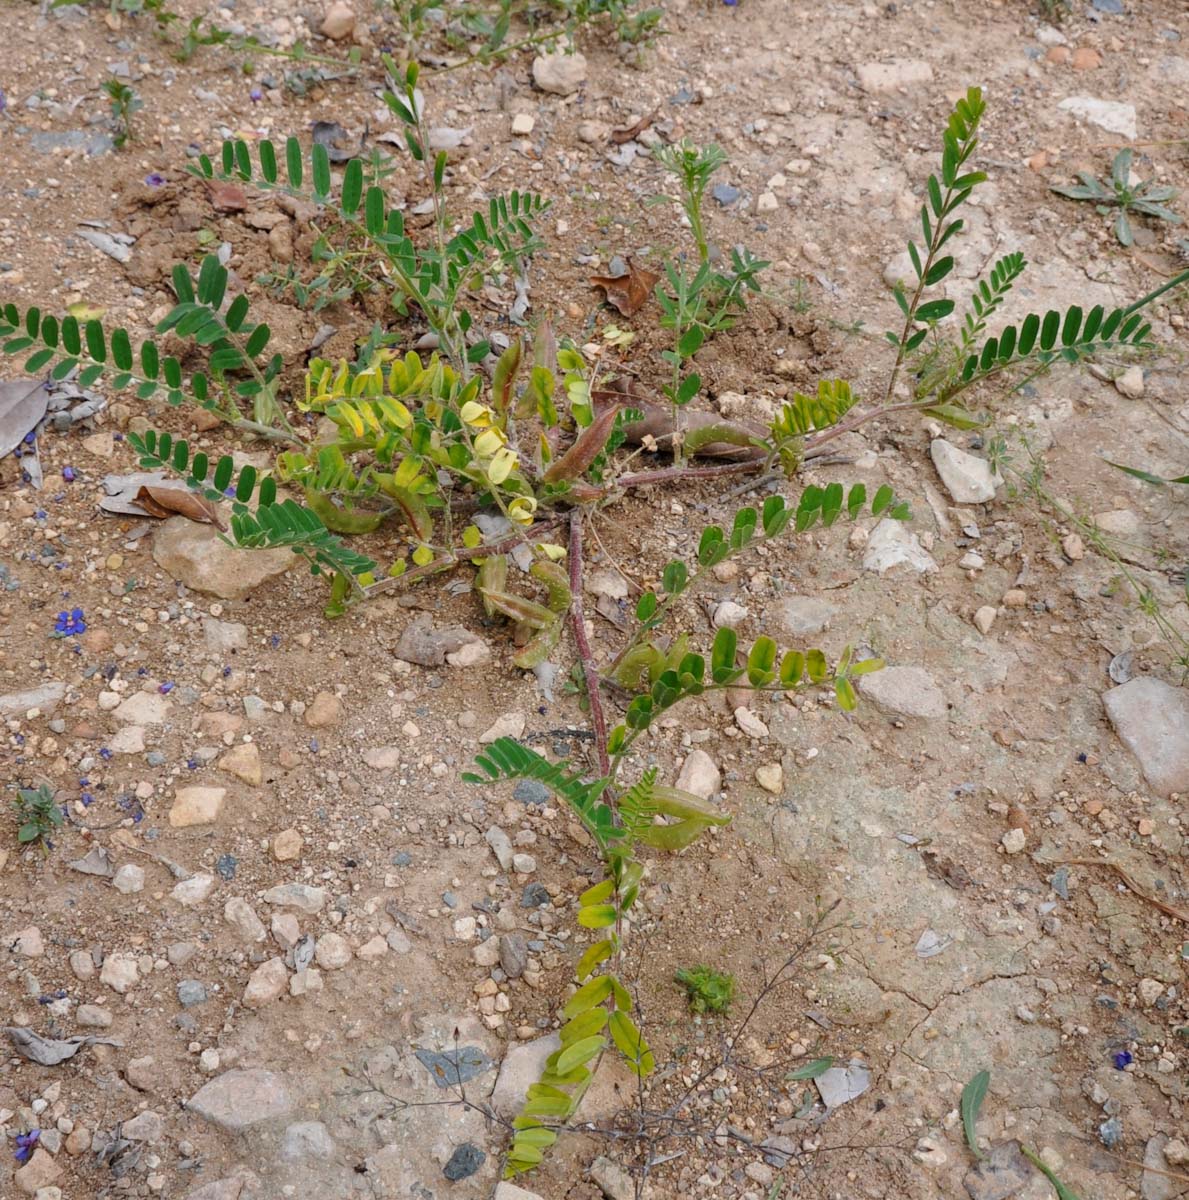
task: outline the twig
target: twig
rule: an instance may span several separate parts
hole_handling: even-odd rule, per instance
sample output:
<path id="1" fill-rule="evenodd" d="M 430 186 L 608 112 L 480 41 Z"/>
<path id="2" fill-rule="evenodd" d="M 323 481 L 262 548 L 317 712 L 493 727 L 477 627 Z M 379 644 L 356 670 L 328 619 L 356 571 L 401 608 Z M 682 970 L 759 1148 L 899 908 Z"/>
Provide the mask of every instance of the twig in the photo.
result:
<path id="1" fill-rule="evenodd" d="M 570 513 L 569 559 L 569 578 L 571 593 L 571 615 L 576 643 L 583 671 L 601 775 L 610 775 L 610 763 L 607 748 L 607 728 L 601 700 L 599 676 L 586 632 L 583 600 L 582 509 L 576 508 Z"/>
<path id="2" fill-rule="evenodd" d="M 1166 915 L 1189 924 L 1189 911 L 1175 907 L 1147 894 L 1126 871 L 1116 861 L 1078 858 L 1079 859 L 1046 860 L 1054 865 L 1075 865 L 1105 867 L 1114 871 L 1129 890 Z"/>

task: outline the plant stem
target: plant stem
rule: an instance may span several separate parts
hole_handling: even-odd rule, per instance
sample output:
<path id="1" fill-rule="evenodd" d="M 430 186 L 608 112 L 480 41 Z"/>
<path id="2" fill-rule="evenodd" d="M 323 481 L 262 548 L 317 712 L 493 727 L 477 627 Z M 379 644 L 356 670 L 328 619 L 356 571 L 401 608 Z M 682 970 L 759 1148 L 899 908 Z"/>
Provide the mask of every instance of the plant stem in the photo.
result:
<path id="1" fill-rule="evenodd" d="M 591 719 L 601 775 L 610 775 L 610 764 L 607 748 L 607 727 L 600 694 L 600 679 L 586 632 L 583 599 L 583 559 L 582 530 L 583 512 L 579 507 L 571 511 L 569 522 L 569 580 L 571 592 L 570 613 L 574 629 L 574 635 L 582 666 L 590 709 Z"/>

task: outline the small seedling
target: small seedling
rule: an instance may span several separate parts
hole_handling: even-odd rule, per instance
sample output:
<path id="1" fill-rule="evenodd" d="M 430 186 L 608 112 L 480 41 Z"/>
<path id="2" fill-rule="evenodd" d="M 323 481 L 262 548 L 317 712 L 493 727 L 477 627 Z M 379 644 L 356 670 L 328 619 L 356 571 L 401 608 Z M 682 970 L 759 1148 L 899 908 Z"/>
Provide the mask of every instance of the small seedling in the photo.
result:
<path id="1" fill-rule="evenodd" d="M 22 846 L 40 842 L 44 852 L 47 848 L 49 835 L 64 822 L 62 811 L 55 801 L 53 791 L 44 783 L 35 789 L 19 789 L 13 804 L 19 821 L 18 841 Z"/>
<path id="2" fill-rule="evenodd" d="M 731 974 L 722 973 L 703 965 L 680 969 L 675 974 L 675 981 L 686 989 L 691 1009 L 696 1013 L 725 1013 L 734 999 L 735 979 Z"/>
<path id="3" fill-rule="evenodd" d="M 109 99 L 114 130 L 113 143 L 118 148 L 122 148 L 133 138 L 132 119 L 135 113 L 143 108 L 143 103 L 131 86 L 115 77 L 104 81 L 103 90 Z"/>
<path id="4" fill-rule="evenodd" d="M 1138 214 L 1154 217 L 1179 225 L 1181 217 L 1164 206 L 1163 202 L 1173 199 L 1177 194 L 1176 189 L 1166 186 L 1154 186 L 1151 181 L 1139 181 L 1131 185 L 1132 149 L 1120 150 L 1113 160 L 1109 186 L 1084 170 L 1077 173 L 1083 184 L 1075 186 L 1053 186 L 1051 190 L 1070 199 L 1095 201 L 1098 212 L 1105 215 L 1114 207 L 1120 208 L 1114 223 L 1114 232 L 1120 244 L 1130 247 L 1135 239 L 1129 215 Z"/>

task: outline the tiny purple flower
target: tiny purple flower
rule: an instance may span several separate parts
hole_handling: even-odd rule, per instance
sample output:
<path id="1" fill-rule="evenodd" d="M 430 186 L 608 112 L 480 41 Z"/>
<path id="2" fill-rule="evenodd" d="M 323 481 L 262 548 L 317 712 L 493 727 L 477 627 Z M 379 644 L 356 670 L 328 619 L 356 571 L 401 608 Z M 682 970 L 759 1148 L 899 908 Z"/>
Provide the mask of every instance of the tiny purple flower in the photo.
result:
<path id="1" fill-rule="evenodd" d="M 14 1156 L 17 1162 L 24 1164 L 29 1160 L 40 1137 L 40 1129 L 35 1129 L 25 1134 L 17 1135 Z"/>
<path id="2" fill-rule="evenodd" d="M 1113 1062 L 1116 1069 L 1122 1071 L 1133 1062 L 1133 1057 L 1129 1051 L 1118 1051 L 1113 1056 Z"/>
<path id="3" fill-rule="evenodd" d="M 113 753 L 109 747 L 102 747 L 99 752 L 101 758 L 107 761 L 113 757 Z"/>
<path id="4" fill-rule="evenodd" d="M 250 100 L 254 102 L 260 102 L 263 98 L 263 91 L 258 87 L 254 87 L 250 89 L 249 96 Z"/>
<path id="5" fill-rule="evenodd" d="M 73 482 L 76 477 L 75 472 L 72 466 L 66 465 L 62 470 L 62 477 L 67 482 Z"/>
<path id="6" fill-rule="evenodd" d="M 89 807 L 94 801 L 94 797 L 92 793 L 88 791 L 82 791 L 80 797 L 81 802 L 84 807 Z"/>
<path id="7" fill-rule="evenodd" d="M 157 188 L 163 186 L 166 182 L 165 176 L 155 171 L 145 177 L 144 182 L 147 187 Z"/>
<path id="8" fill-rule="evenodd" d="M 3 113 L 7 107 L 7 101 L 6 96 L 2 89 L 0 89 L 0 113 Z"/>
<path id="9" fill-rule="evenodd" d="M 176 686 L 173 682 L 168 681 L 159 685 L 158 690 L 161 695 L 168 695 Z"/>

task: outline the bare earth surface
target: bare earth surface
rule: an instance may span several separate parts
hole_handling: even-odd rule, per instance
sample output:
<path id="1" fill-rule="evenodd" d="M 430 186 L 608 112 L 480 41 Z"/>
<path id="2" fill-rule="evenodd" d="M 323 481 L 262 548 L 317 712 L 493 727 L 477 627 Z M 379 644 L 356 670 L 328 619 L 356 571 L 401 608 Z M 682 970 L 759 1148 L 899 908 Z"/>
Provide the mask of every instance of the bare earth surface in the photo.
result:
<path id="1" fill-rule="evenodd" d="M 121 431 L 147 424 L 188 432 L 190 416 L 96 388 L 108 407 L 83 424 L 39 437 L 44 487 L 31 489 L 11 455 L 0 463 L 0 775 L 7 790 L 49 782 L 70 814 L 47 857 L 5 834 L 0 856 L 1 1022 L 52 1037 L 101 1036 L 64 1064 L 43 1068 L 9 1050 L 0 1067 L 0 1195 L 188 1197 L 192 1200 L 448 1200 L 492 1195 L 507 1136 L 480 1108 L 512 1116 L 585 943 L 574 904 L 599 867 L 569 815 L 529 789 L 475 789 L 458 778 L 485 738 L 507 732 L 546 754 L 585 757 L 584 716 L 560 682 L 547 698 L 468 589 L 423 585 L 327 622 L 319 580 L 232 554 L 192 575 L 185 561 L 210 530 L 100 515 L 101 478 L 136 468 Z M 990 504 L 956 505 L 929 456 L 935 429 L 912 415 L 839 440 L 840 462 L 797 480 L 891 483 L 912 505 L 907 564 L 886 565 L 888 529 L 871 520 L 783 542 L 720 577 L 682 616 L 705 645 L 719 601 L 746 608 L 740 634 L 775 633 L 785 645 L 864 646 L 888 660 L 850 717 L 827 699 L 697 702 L 652 732 L 644 757 L 672 781 L 684 764 L 735 819 L 681 856 L 651 860 L 632 965 L 650 1039 L 663 1066 L 645 1104 L 659 1111 L 721 1057 L 730 1022 L 690 1016 L 673 970 L 703 960 L 738 976 L 737 1016 L 805 935 L 818 906 L 839 905 L 722 1068 L 696 1088 L 679 1135 L 648 1147 L 598 1134 L 568 1136 L 525 1186 L 547 1200 L 624 1200 L 634 1192 L 612 1169 L 654 1159 L 649 1196 L 1003 1198 L 1054 1194 L 1013 1145 L 1033 1148 L 1083 1200 L 1167 1200 L 1187 1194 L 1189 1055 L 1187 825 L 1189 712 L 1172 655 L 1109 559 L 1007 484 Z M 1130 251 L 1116 245 L 1106 218 L 1049 192 L 1133 140 L 1141 176 L 1188 181 L 1189 17 L 1173 0 L 1075 2 L 1058 32 L 1021 3 L 742 1 L 737 8 L 676 0 L 654 48 L 622 48 L 598 28 L 581 35 L 588 77 L 566 98 L 533 89 L 530 55 L 424 78 L 431 125 L 469 131 L 450 159 L 453 211 L 512 186 L 541 191 L 553 204 L 531 275 L 531 311 L 582 343 L 610 322 L 638 333 L 624 358 L 647 387 L 661 379 L 655 306 L 621 319 L 586 282 L 617 253 L 648 265 L 689 241 L 646 146 L 610 144 L 609 131 L 655 113 L 644 141 L 690 135 L 731 155 L 708 208 L 712 237 L 772 259 L 765 299 L 698 359 L 711 401 L 759 419 L 792 390 L 840 375 L 871 396 L 883 389 L 896 310 L 884 274 L 904 248 L 952 101 L 977 82 L 990 101 L 978 163 L 990 172 L 957 245 L 956 299 L 991 260 L 1019 248 L 1031 264 L 1005 315 L 1074 304 L 1127 304 L 1178 270 L 1177 227 L 1146 225 Z M 307 136 L 314 120 L 338 121 L 356 138 L 393 132 L 374 51 L 398 42 L 389 19 L 358 0 L 356 32 L 366 70 L 297 95 L 283 86 L 286 61 L 262 58 L 252 79 L 218 48 L 177 64 L 147 18 L 9 3 L 1 45 L 0 300 L 58 311 L 83 299 L 141 337 L 173 302 L 168 269 L 227 241 L 231 268 L 275 331 L 294 388 L 319 327 L 335 326 L 320 355 L 346 358 L 383 309 L 302 311 L 257 285 L 260 272 L 309 260 L 310 215 L 253 195 L 246 213 L 224 214 L 185 168 L 188 146 L 215 154 L 222 136 Z M 1189 464 L 1184 291 L 1157 303 L 1139 397 L 1111 383 L 1132 361 L 1042 378 L 994 410 L 1018 470 L 1040 453 L 1050 492 L 1112 532 L 1128 567 L 1184 629 L 1185 500 L 1111 470 L 1104 457 L 1174 476 Z M 745 500 L 693 486 L 632 497 L 595 520 L 591 605 L 596 656 L 610 659 L 637 589 Z M 491 652 L 470 665 L 414 665 L 395 653 L 409 624 L 466 625 Z M 327 50 L 320 11 L 242 0 L 218 18 Z M 867 1090 L 830 1110 L 788 1069 L 825 1055 L 866 1068 Z M 102 80 L 120 70 L 146 102 L 126 150 L 107 150 Z M 984 1067 L 992 1075 L 978 1130 L 993 1162 L 975 1173 L 957 1112 L 962 1086 Z M 607 1060 L 579 1115 L 609 1127 L 634 1094 Z M 393 198 L 424 200 L 423 180 L 391 144 Z M 443 1051 L 462 1055 L 469 1108 L 439 1084 Z M 480 319 L 506 331 L 511 296 L 492 288 L 479 298 Z M 129 237 L 123 264 L 79 236 L 86 227 Z M 265 452 L 219 427 L 198 438 L 211 451 Z M 51 639 L 57 612 L 83 609 L 85 635 Z M 30 1165 L 18 1170 L 15 1135 L 41 1130 Z M 1070 97 L 1130 106 L 1104 119 Z M 977 454 L 985 442 L 952 429 L 945 437 Z"/>

